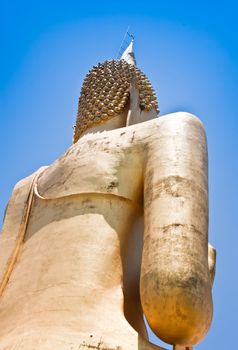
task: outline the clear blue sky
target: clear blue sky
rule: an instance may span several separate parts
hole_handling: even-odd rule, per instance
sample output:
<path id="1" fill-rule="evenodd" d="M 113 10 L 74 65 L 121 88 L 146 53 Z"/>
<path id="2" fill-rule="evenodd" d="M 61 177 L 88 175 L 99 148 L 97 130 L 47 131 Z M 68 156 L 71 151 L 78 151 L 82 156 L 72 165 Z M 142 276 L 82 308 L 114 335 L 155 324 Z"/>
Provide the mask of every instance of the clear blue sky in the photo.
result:
<path id="1" fill-rule="evenodd" d="M 237 204 L 238 192 L 237 188 L 238 170 L 237 160 L 238 142 L 237 94 L 238 68 L 238 25 L 237 16 L 238 10 L 235 1 L 133 1 L 45 1 L 23 1 L 1 1 L 0 16 L 0 115 L 1 126 L 0 149 L 1 162 L 0 183 L 0 216 L 2 217 L 5 206 L 15 183 L 20 179 L 30 174 L 42 165 L 49 164 L 66 150 L 71 143 L 72 131 L 77 109 L 77 101 L 83 77 L 93 64 L 106 59 L 116 58 L 126 28 L 129 24 L 135 36 L 135 50 L 138 66 L 147 74 L 156 90 L 162 114 L 177 111 L 189 111 L 200 117 L 204 123 L 207 131 L 209 152 L 210 217 L 209 233 L 211 242 L 218 249 L 217 274 L 214 289 L 214 300 L 215 310 L 213 324 L 207 338 L 195 348 L 200 350 L 236 348 L 235 336 L 238 330 L 238 288 L 237 257 L 238 235 L 236 222 L 238 215 Z M 157 342 L 153 336 L 152 341 Z"/>

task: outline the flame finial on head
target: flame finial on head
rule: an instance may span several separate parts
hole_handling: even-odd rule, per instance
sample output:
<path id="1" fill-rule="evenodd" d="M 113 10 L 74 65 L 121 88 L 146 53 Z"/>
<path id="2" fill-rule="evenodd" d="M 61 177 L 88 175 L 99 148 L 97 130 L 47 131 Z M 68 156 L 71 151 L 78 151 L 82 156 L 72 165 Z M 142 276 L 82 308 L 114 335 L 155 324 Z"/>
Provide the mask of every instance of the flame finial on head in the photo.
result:
<path id="1" fill-rule="evenodd" d="M 134 40 L 132 40 L 129 45 L 126 49 L 121 56 L 120 60 L 124 60 L 128 63 L 132 65 L 136 66 L 136 62 L 134 52 Z"/>

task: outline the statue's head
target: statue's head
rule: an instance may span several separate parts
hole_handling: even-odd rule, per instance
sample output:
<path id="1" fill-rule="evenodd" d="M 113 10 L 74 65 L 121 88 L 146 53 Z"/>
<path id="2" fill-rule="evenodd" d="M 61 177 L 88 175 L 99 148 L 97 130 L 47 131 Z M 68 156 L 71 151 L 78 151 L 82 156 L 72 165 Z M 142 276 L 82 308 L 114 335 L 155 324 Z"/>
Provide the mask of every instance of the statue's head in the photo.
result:
<path id="1" fill-rule="evenodd" d="M 108 60 L 93 67 L 86 76 L 84 80 L 79 99 L 77 116 L 73 140 L 74 143 L 78 141 L 79 137 L 87 132 L 109 130 L 133 124 L 154 118 L 159 114 L 157 99 L 154 91 L 148 79 L 144 73 L 136 67 L 133 50 L 133 41 L 123 54 L 120 60 Z"/>

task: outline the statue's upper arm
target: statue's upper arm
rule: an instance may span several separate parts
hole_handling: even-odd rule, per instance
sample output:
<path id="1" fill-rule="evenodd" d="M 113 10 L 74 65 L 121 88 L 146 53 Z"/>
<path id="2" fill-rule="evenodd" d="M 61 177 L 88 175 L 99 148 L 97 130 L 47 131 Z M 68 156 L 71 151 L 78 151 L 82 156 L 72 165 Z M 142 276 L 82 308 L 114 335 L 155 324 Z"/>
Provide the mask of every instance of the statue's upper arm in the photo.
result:
<path id="1" fill-rule="evenodd" d="M 16 259 L 20 244 L 21 244 L 24 236 L 25 225 L 29 212 L 28 207 L 33 184 L 36 177 L 40 170 L 26 178 L 18 182 L 14 188 L 12 195 L 7 205 L 4 217 L 3 227 L 2 232 L 0 238 L 0 295 L 4 288 L 9 277 L 11 271 Z"/>

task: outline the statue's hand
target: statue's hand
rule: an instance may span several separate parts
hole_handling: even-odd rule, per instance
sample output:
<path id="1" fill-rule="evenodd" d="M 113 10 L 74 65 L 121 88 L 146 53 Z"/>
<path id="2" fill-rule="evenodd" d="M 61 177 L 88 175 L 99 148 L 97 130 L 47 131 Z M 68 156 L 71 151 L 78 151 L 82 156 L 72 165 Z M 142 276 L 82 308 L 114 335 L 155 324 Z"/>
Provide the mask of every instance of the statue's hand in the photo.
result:
<path id="1" fill-rule="evenodd" d="M 216 250 L 209 242 L 208 247 L 208 263 L 210 274 L 212 285 L 214 282 L 216 267 Z"/>

